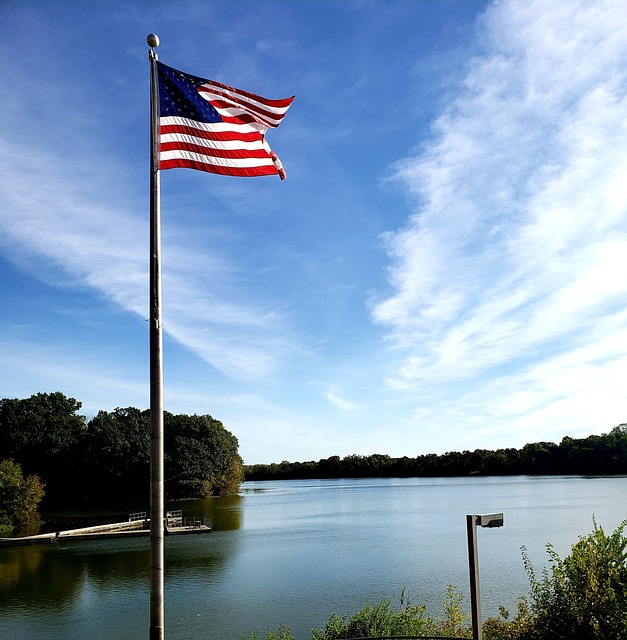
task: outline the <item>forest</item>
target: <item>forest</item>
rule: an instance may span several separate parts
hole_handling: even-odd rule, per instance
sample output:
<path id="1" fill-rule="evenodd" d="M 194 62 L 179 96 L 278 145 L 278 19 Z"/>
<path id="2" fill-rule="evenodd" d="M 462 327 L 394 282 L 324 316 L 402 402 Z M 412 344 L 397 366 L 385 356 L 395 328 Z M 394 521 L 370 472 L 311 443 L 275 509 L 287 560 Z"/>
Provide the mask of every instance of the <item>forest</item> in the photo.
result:
<path id="1" fill-rule="evenodd" d="M 316 461 L 244 465 L 245 479 L 253 480 L 327 478 L 350 477 L 438 477 L 484 475 L 602 475 L 627 474 L 627 423 L 612 428 L 608 434 L 593 435 L 580 439 L 564 437 L 559 444 L 544 442 L 527 444 L 520 449 L 512 448 L 492 450 L 478 449 L 473 451 L 451 452 L 395 458 L 382 454 L 364 455 L 334 456 Z"/>
<path id="2" fill-rule="evenodd" d="M 35 394 L 28 399 L 0 399 L 0 526 L 24 526 L 36 521 L 38 505 L 43 498 L 46 509 L 54 505 L 89 507 L 146 501 L 149 494 L 150 411 L 131 407 L 99 412 L 89 420 L 79 414 L 81 403 L 58 392 Z M 164 412 L 165 447 L 165 492 L 168 499 L 199 498 L 237 493 L 243 480 L 298 479 L 352 477 L 419 477 L 487 475 L 586 475 L 627 474 L 627 424 L 618 425 L 605 434 L 578 439 L 565 436 L 560 443 L 538 442 L 515 448 L 425 454 L 395 458 L 385 454 L 334 456 L 316 461 L 245 465 L 239 455 L 237 438 L 210 415 L 178 415 Z"/>
<path id="3" fill-rule="evenodd" d="M 37 506 L 43 497 L 46 508 L 52 505 L 95 506 L 149 501 L 150 412 L 130 407 L 100 412 L 89 420 L 79 414 L 81 403 L 58 392 L 37 394 L 25 399 L 0 399 L 0 524 L 19 526 L 30 524 L 36 517 Z M 219 421 L 208 415 L 176 415 L 164 412 L 165 462 L 165 492 L 168 499 L 198 498 L 236 493 L 243 479 L 243 464 L 238 452 L 238 440 Z"/>

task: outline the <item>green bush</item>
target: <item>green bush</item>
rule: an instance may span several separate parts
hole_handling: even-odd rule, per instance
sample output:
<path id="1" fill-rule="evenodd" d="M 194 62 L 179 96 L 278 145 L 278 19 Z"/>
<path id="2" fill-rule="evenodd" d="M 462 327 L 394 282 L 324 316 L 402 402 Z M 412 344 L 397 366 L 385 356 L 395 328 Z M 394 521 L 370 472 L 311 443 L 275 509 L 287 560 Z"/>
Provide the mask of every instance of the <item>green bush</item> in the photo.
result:
<path id="1" fill-rule="evenodd" d="M 39 504 L 44 494 L 44 486 L 36 475 L 30 475 L 24 478 L 21 466 L 10 459 L 0 461 L 0 533 L 8 532 L 14 529 L 34 525 L 39 522 L 39 516 L 37 510 Z"/>
<path id="2" fill-rule="evenodd" d="M 444 615 L 437 620 L 435 627 L 435 635 L 460 638 L 472 638 L 471 618 L 463 613 L 462 605 L 463 599 L 463 595 L 456 591 L 455 587 L 449 584 L 444 602 Z"/>
<path id="3" fill-rule="evenodd" d="M 268 630 L 265 637 L 265 640 L 295 640 L 290 628 L 284 625 L 280 625 L 276 632 Z M 256 630 L 250 634 L 250 640 L 261 640 Z M 246 640 L 247 636 L 242 636 L 242 640 Z"/>
<path id="4" fill-rule="evenodd" d="M 390 601 L 384 598 L 375 605 L 367 604 L 354 615 L 341 617 L 335 612 L 325 624 L 324 629 L 312 629 L 312 640 L 337 640 L 353 638 L 402 637 L 446 636 L 451 637 L 468 638 L 472 636 L 468 618 L 462 611 L 463 596 L 456 591 L 454 587 L 449 586 L 444 603 L 444 615 L 436 620 L 430 617 L 424 605 L 412 605 L 407 599 L 404 590 L 401 595 L 399 611 L 393 608 Z"/>
<path id="5" fill-rule="evenodd" d="M 540 581 L 536 577 L 524 547 L 523 557 L 531 588 L 531 611 L 534 619 L 532 628 L 521 637 L 536 640 L 552 638 L 576 638 L 580 640 L 622 640 L 627 637 L 627 539 L 624 535 L 625 520 L 609 537 L 593 519 L 594 531 L 579 540 L 573 547 L 570 555 L 561 559 L 550 543 L 547 548 L 550 558 L 550 569 L 544 569 Z"/>
<path id="6" fill-rule="evenodd" d="M 348 638 L 362 638 L 366 637 L 426 635 L 433 627 L 433 623 L 426 613 L 424 606 L 402 605 L 400 611 L 395 611 L 388 599 L 383 599 L 378 603 L 374 605 L 367 604 L 359 611 L 352 616 L 340 618 L 335 612 L 329 619 L 322 630 L 312 629 L 312 640 L 336 640 Z"/>
<path id="7" fill-rule="evenodd" d="M 483 622 L 482 628 L 484 640 L 521 640 L 527 637 L 533 628 L 534 619 L 530 611 L 527 598 L 521 597 L 517 603 L 517 613 L 515 617 L 510 620 L 510 613 L 503 607 L 498 608 L 500 613 L 499 617 L 493 617 L 489 618 Z"/>

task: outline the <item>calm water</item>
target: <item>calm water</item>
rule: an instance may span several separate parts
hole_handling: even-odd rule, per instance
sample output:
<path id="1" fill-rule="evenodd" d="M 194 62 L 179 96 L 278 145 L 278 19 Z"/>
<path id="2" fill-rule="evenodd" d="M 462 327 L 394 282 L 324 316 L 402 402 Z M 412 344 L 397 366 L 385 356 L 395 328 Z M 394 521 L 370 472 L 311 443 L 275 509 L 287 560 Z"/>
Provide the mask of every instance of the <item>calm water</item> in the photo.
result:
<path id="1" fill-rule="evenodd" d="M 288 481 L 244 483 L 240 497 L 172 504 L 167 508 L 182 508 L 186 515 L 203 514 L 214 519 L 213 534 L 166 539 L 166 639 L 232 640 L 257 628 L 261 633 L 287 623 L 300 640 L 309 640 L 311 627 L 321 627 L 333 611 L 346 615 L 385 596 L 397 603 L 403 588 L 414 604 L 426 604 L 432 614 L 437 614 L 449 583 L 468 596 L 468 565 L 465 522 L 466 513 L 504 512 L 504 528 L 478 530 L 483 618 L 496 613 L 501 604 L 513 610 L 517 597 L 529 591 L 519 548 L 525 544 L 537 570 L 547 563 L 545 544 L 550 541 L 562 556 L 580 536 L 592 530 L 592 515 L 608 533 L 627 517 L 627 477 L 601 478 L 559 477 L 509 478 Z M 68 543 L 0 549 L 0 637 L 4 640 L 97 639 L 124 640 L 148 637 L 149 615 L 148 539 Z"/>

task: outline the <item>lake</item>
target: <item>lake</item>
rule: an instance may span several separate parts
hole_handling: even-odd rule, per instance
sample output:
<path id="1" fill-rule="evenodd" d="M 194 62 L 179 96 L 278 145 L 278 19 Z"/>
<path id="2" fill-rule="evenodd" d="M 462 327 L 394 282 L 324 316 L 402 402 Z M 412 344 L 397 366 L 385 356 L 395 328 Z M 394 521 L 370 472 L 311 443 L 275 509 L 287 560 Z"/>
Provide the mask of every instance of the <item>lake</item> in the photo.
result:
<path id="1" fill-rule="evenodd" d="M 166 640 L 228 640 L 288 624 L 299 640 L 309 640 L 311 626 L 320 628 L 334 611 L 344 616 L 386 596 L 397 606 L 403 590 L 413 604 L 427 604 L 431 615 L 438 615 L 449 583 L 465 595 L 465 609 L 470 610 L 465 514 L 504 512 L 504 527 L 478 530 L 478 540 L 483 618 L 497 614 L 500 604 L 514 611 L 517 598 L 529 592 L 520 547 L 525 545 L 538 574 L 547 561 L 546 544 L 550 542 L 563 557 L 574 543 L 593 529 L 593 515 L 608 534 L 627 517 L 627 477 L 516 477 L 354 479 L 245 482 L 238 497 L 169 503 L 167 509 L 183 508 L 184 515 L 203 515 L 213 519 L 213 534 L 166 538 Z M 0 548 L 0 637 L 4 640 L 63 640 L 149 638 L 149 573 L 148 538 L 93 541 Z"/>

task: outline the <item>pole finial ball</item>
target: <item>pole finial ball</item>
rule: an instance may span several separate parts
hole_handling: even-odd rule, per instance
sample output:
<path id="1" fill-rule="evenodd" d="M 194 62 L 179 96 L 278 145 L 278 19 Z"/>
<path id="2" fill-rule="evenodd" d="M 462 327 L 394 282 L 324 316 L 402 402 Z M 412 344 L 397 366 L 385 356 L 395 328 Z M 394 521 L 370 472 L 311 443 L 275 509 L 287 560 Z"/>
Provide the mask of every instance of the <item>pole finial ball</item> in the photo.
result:
<path id="1" fill-rule="evenodd" d="M 155 34 L 150 33 L 147 37 L 147 44 L 152 48 L 158 47 L 159 45 L 159 37 Z"/>

